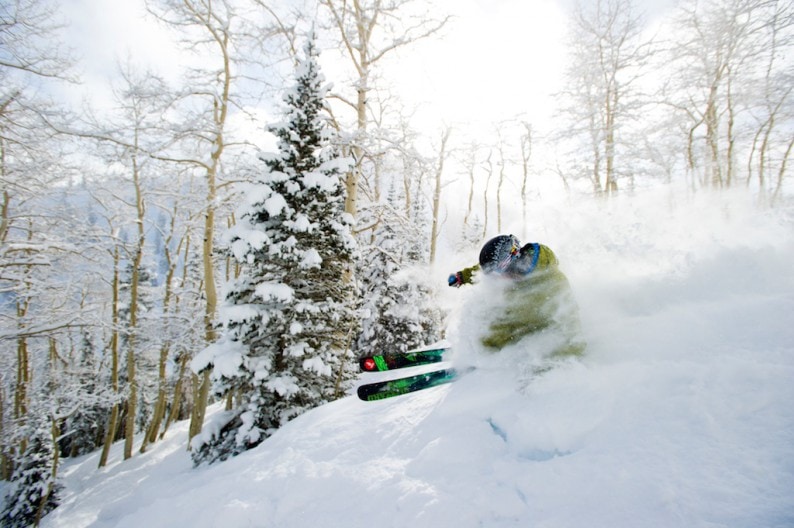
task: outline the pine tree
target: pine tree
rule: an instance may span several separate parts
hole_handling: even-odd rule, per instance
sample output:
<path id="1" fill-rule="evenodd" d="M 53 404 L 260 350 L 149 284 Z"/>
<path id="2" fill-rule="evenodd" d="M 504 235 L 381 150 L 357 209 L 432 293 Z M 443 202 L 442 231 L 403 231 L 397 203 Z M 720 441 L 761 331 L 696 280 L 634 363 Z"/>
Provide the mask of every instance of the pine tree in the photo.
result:
<path id="1" fill-rule="evenodd" d="M 478 252 L 483 242 L 483 236 L 484 224 L 476 213 L 468 222 L 463 224 L 461 230 L 461 235 L 455 249 L 461 253 L 469 253 Z"/>
<path id="2" fill-rule="evenodd" d="M 105 423 L 113 403 L 113 393 L 109 389 L 109 383 L 100 379 L 96 363 L 96 353 L 91 335 L 86 329 L 81 329 L 80 337 L 81 341 L 76 357 L 63 373 L 61 383 L 63 387 L 59 392 L 59 396 L 63 401 L 62 406 L 72 410 L 63 420 L 59 442 L 59 449 L 66 456 L 73 457 L 83 455 L 95 450 L 101 446 L 104 435 Z"/>
<path id="3" fill-rule="evenodd" d="M 193 361 L 194 371 L 213 366 L 214 391 L 220 395 L 232 391 L 238 402 L 237 408 L 219 418 L 227 424 L 209 423 L 194 442 L 194 462 L 221 460 L 255 446 L 290 419 L 340 395 L 352 377 L 350 341 L 357 330 L 351 274 L 355 243 L 352 233 L 352 219 L 344 210 L 345 191 L 341 177 L 350 164 L 331 144 L 332 137 L 324 111 L 325 82 L 318 66 L 315 46 L 311 39 L 304 49 L 306 57 L 297 64 L 295 87 L 284 95 L 287 109 L 285 122 L 269 128 L 279 139 L 277 153 L 265 158 L 266 171 L 244 190 L 244 204 L 239 213 L 240 222 L 227 233 L 230 251 L 241 265 L 241 276 L 229 285 L 221 311 L 223 338 Z"/>
<path id="4" fill-rule="evenodd" d="M 31 526 L 37 526 L 41 518 L 59 505 L 62 486 L 56 478 L 57 454 L 53 442 L 51 427 L 52 425 L 42 413 L 34 414 L 23 432 L 28 440 L 26 449 L 16 462 L 14 471 L 4 500 L 5 506 L 0 516 L 0 525 L 10 528 L 23 528 Z"/>
<path id="5" fill-rule="evenodd" d="M 422 265 L 427 262 L 427 250 L 422 244 L 427 238 L 422 231 L 421 212 L 414 211 L 414 219 L 407 219 L 392 207 L 387 205 L 381 213 L 381 219 L 374 233 L 374 243 L 363 259 L 362 264 L 368 271 L 362 275 L 363 311 L 366 315 L 357 342 L 359 356 L 374 353 L 402 353 L 414 348 L 438 341 L 441 335 L 442 317 L 441 311 L 433 302 L 432 288 L 426 281 L 427 274 Z M 393 205 L 396 201 L 393 190 L 389 200 Z"/>

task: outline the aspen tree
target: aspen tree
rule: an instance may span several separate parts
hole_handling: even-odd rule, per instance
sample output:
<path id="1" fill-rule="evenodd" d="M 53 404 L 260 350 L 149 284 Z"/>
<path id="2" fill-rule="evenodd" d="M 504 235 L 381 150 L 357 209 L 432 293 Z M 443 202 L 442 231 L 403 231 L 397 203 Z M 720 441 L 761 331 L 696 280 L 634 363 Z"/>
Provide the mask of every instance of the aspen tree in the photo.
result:
<path id="1" fill-rule="evenodd" d="M 633 0 L 597 0 L 591 3 L 576 3 L 571 19 L 572 31 L 569 47 L 571 60 L 566 70 L 566 88 L 560 95 L 564 104 L 562 114 L 570 122 L 562 136 L 584 141 L 591 155 L 583 162 L 590 167 L 587 172 L 595 193 L 609 195 L 617 192 L 622 128 L 639 110 L 637 83 L 652 52 L 650 45 L 643 37 L 643 19 L 634 12 Z M 581 150 L 579 146 L 574 146 L 575 151 Z"/>
<path id="2" fill-rule="evenodd" d="M 215 321 L 218 298 L 214 256 L 215 245 L 216 211 L 218 207 L 221 166 L 227 145 L 226 140 L 230 107 L 234 100 L 233 85 L 236 77 L 233 71 L 235 31 L 238 14 L 230 0 L 153 0 L 146 3 L 150 12 L 163 22 L 180 32 L 184 39 L 183 43 L 188 50 L 204 52 L 202 64 L 192 68 L 189 74 L 192 81 L 183 98 L 196 101 L 200 115 L 195 116 L 200 128 L 184 131 L 194 148 L 193 157 L 181 155 L 163 158 L 178 163 L 190 165 L 203 175 L 205 190 L 203 206 L 202 261 L 204 296 L 204 339 L 207 344 L 216 340 Z M 194 397 L 189 434 L 190 439 L 202 429 L 209 396 L 209 373 L 193 377 Z"/>
<path id="3" fill-rule="evenodd" d="M 435 34 L 444 26 L 449 17 L 437 21 L 416 7 L 422 5 L 415 0 L 400 0 L 388 2 L 377 0 L 319 0 L 320 5 L 324 6 L 330 15 L 330 23 L 340 41 L 342 49 L 354 67 L 354 78 L 352 84 L 356 94 L 352 98 L 337 92 L 334 96 L 354 112 L 356 134 L 350 149 L 357 165 L 346 176 L 346 211 L 356 217 L 359 206 L 359 190 L 361 175 L 365 168 L 365 162 L 376 162 L 368 159 L 366 141 L 368 125 L 371 119 L 369 107 L 373 96 L 375 69 L 383 59 L 398 49 Z"/>

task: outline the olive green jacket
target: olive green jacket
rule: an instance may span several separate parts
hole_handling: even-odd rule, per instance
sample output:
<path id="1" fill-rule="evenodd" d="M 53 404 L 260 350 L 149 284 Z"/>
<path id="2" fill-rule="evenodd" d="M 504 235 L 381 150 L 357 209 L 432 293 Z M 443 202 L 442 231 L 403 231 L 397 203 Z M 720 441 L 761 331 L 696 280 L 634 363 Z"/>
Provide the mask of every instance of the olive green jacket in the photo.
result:
<path id="1" fill-rule="evenodd" d="M 567 278 L 558 268 L 558 261 L 551 249 L 543 245 L 534 245 L 538 253 L 536 263 L 527 275 L 513 278 L 505 293 L 505 306 L 503 311 L 495 316 L 490 325 L 488 333 L 480 340 L 487 348 L 500 349 L 529 335 L 544 332 L 555 332 L 564 337 L 564 343 L 551 352 L 551 357 L 580 356 L 585 347 L 579 336 L 580 330 L 578 308 L 572 294 Z M 472 283 L 474 277 L 479 271 L 479 264 L 461 271 L 463 284 Z"/>

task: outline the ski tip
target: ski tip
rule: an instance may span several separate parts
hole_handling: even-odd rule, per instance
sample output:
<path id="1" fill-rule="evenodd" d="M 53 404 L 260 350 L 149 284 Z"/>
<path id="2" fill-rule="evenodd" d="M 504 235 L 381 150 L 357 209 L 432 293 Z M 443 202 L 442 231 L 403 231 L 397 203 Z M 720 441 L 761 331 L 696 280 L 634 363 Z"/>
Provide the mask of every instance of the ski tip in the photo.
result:
<path id="1" fill-rule="evenodd" d="M 358 387 L 357 391 L 357 395 L 360 400 L 367 402 L 380 400 L 388 398 L 392 396 L 391 394 L 383 393 L 371 386 L 363 385 Z"/>

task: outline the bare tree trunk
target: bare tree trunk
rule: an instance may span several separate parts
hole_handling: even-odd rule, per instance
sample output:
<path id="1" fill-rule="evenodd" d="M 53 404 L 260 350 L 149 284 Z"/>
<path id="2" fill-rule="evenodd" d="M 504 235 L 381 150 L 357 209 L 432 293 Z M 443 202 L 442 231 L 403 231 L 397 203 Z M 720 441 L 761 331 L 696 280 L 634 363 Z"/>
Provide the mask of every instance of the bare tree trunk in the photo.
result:
<path id="1" fill-rule="evenodd" d="M 605 183 L 605 193 L 609 196 L 616 194 L 618 190 L 617 180 L 615 172 L 615 124 L 617 108 L 617 99 L 618 95 L 615 87 L 611 84 L 615 82 L 613 78 L 608 85 L 605 104 L 605 109 L 606 127 L 604 141 L 605 160 L 606 164 Z"/>
<path id="2" fill-rule="evenodd" d="M 601 153 L 598 144 L 594 143 L 592 147 L 593 149 L 592 172 L 591 180 L 593 184 L 593 188 L 596 195 L 600 195 L 604 190 L 601 181 Z"/>
<path id="3" fill-rule="evenodd" d="M 157 440 L 160 427 L 165 417 L 166 403 L 166 361 L 170 351 L 168 343 L 162 345 L 158 365 L 158 391 L 152 413 L 151 422 L 145 432 L 140 449 L 140 453 L 145 453 L 149 443 L 153 443 Z"/>
<path id="4" fill-rule="evenodd" d="M 132 171 L 135 200 L 138 233 L 133 260 L 131 266 L 130 311 L 127 363 L 127 372 L 129 387 L 125 432 L 124 459 L 129 459 L 132 455 L 137 413 L 137 403 L 136 354 L 138 322 L 140 271 L 143 259 L 143 252 L 145 245 L 145 208 L 140 178 L 140 168 L 138 162 L 137 150 L 139 146 L 138 130 L 135 129 L 135 144 L 136 148 L 132 158 Z"/>
<path id="5" fill-rule="evenodd" d="M 174 396 L 172 400 L 171 407 L 160 437 L 162 439 L 169 427 L 178 417 L 181 409 L 183 385 L 188 368 L 189 357 L 185 354 L 183 354 L 180 360 L 180 369 L 174 389 Z"/>
<path id="6" fill-rule="evenodd" d="M 430 247 L 430 264 L 434 264 L 436 255 L 437 241 L 440 227 L 439 224 L 439 216 L 441 197 L 442 179 L 444 164 L 446 157 L 446 147 L 450 134 L 450 130 L 448 127 L 443 133 L 439 151 L 438 162 L 435 178 L 435 184 L 433 196 L 433 210 L 431 234 Z"/>
<path id="7" fill-rule="evenodd" d="M 0 450 L 0 479 L 5 481 L 10 480 L 12 473 L 12 464 L 7 450 Z M 0 388 L 0 417 L 5 416 L 6 408 L 5 402 L 6 402 L 4 389 Z M 5 438 L 5 433 L 4 426 L 5 420 L 0 419 L 0 438 Z"/>
<path id="8" fill-rule="evenodd" d="M 20 425 L 24 424 L 27 418 L 28 410 L 28 389 L 30 381 L 30 370 L 27 339 L 24 335 L 20 335 L 17 339 L 17 371 L 15 393 L 15 397 L 14 418 Z M 21 321 L 27 311 L 28 302 L 24 300 L 17 302 L 17 318 Z M 26 439 L 22 438 L 20 446 L 20 453 L 24 453 L 26 446 Z"/>
<path id="9" fill-rule="evenodd" d="M 721 187 L 723 182 L 719 152 L 719 120 L 717 108 L 718 102 L 718 85 L 721 77 L 716 75 L 710 87 L 709 94 L 706 104 L 706 109 L 704 113 L 704 123 L 706 127 L 705 141 L 709 154 L 707 180 L 713 187 Z"/>
<path id="10" fill-rule="evenodd" d="M 784 177 L 785 177 L 787 164 L 792 152 L 792 148 L 794 147 L 794 137 L 789 142 L 786 150 L 782 160 L 780 168 L 778 172 L 777 184 L 775 189 L 772 195 L 770 202 L 773 206 L 779 198 L 782 189 Z"/>
<path id="11" fill-rule="evenodd" d="M 774 115 L 769 117 L 770 118 L 763 134 L 763 138 L 759 152 L 758 173 L 759 192 L 763 193 L 766 186 L 766 162 L 769 140 L 774 124 Z"/>
<path id="12" fill-rule="evenodd" d="M 8 231 L 9 223 L 9 214 L 10 196 L 8 190 L 4 189 L 2 193 L 2 204 L 0 204 L 0 242 L 5 242 Z M 0 165 L 5 166 L 5 162 L 3 158 L 5 157 L 5 150 L 3 146 L 4 141 L 0 140 Z"/>
<path id="13" fill-rule="evenodd" d="M 491 159 L 493 155 L 493 150 L 491 149 L 485 162 L 487 166 L 487 174 L 485 187 L 483 200 L 484 208 L 484 218 L 483 233 L 482 235 L 484 239 L 488 234 L 488 220 L 489 216 L 488 211 L 488 191 L 490 186 L 490 182 L 493 175 L 493 165 Z"/>
<path id="14" fill-rule="evenodd" d="M 734 132 L 735 118 L 735 113 L 733 97 L 731 89 L 731 77 L 729 73 L 727 82 L 726 99 L 728 118 L 726 132 L 727 149 L 726 154 L 726 160 L 725 183 L 726 187 L 731 187 L 733 183 L 735 174 L 734 162 L 735 152 L 734 153 L 736 140 Z"/>
<path id="15" fill-rule="evenodd" d="M 209 344 L 215 341 L 214 319 L 217 308 L 217 293 L 215 283 L 213 260 L 213 246 L 215 215 L 215 200 L 216 196 L 215 181 L 215 173 L 212 169 L 207 175 L 208 186 L 207 207 L 205 215 L 203 247 L 203 259 L 205 298 L 205 311 L 204 318 L 205 342 Z M 209 371 L 205 371 L 202 375 L 193 377 L 194 391 L 194 398 L 189 429 L 189 440 L 200 433 L 205 417 L 209 394 Z"/>
<path id="16" fill-rule="evenodd" d="M 112 287 L 112 330 L 110 346 L 111 352 L 111 386 L 114 394 L 118 399 L 119 393 L 119 378 L 118 374 L 119 370 L 119 293 L 119 249 L 117 244 L 113 252 L 114 271 Z M 111 446 L 115 437 L 119 415 L 119 401 L 114 401 L 111 411 L 103 447 L 98 466 L 100 468 L 104 467 L 107 463 Z"/>
<path id="17" fill-rule="evenodd" d="M 129 346 L 127 356 L 127 374 L 129 386 L 124 427 L 125 434 L 124 451 L 124 460 L 131 458 L 132 453 L 135 429 L 135 420 L 137 404 L 137 382 L 135 378 L 136 374 L 135 355 L 133 347 Z"/>
<path id="18" fill-rule="evenodd" d="M 471 215 L 473 211 L 473 203 L 475 188 L 475 173 L 477 150 L 473 144 L 469 150 L 469 156 L 467 164 L 469 180 L 469 190 L 467 200 L 467 207 L 463 222 L 464 226 L 468 226 Z"/>
<path id="19" fill-rule="evenodd" d="M 527 193 L 529 169 L 529 164 L 532 152 L 532 125 L 525 122 L 523 124 L 525 131 L 521 138 L 522 176 L 521 192 L 522 214 L 522 237 L 526 237 L 527 221 Z"/>
<path id="20" fill-rule="evenodd" d="M 499 140 L 498 148 L 499 152 L 499 165 L 500 163 L 499 172 L 499 176 L 497 184 L 496 200 L 497 212 L 497 232 L 502 233 L 502 203 L 501 198 L 503 186 L 505 181 L 506 169 L 506 162 L 504 154 L 504 148 L 503 139 L 500 134 L 498 134 Z"/>

